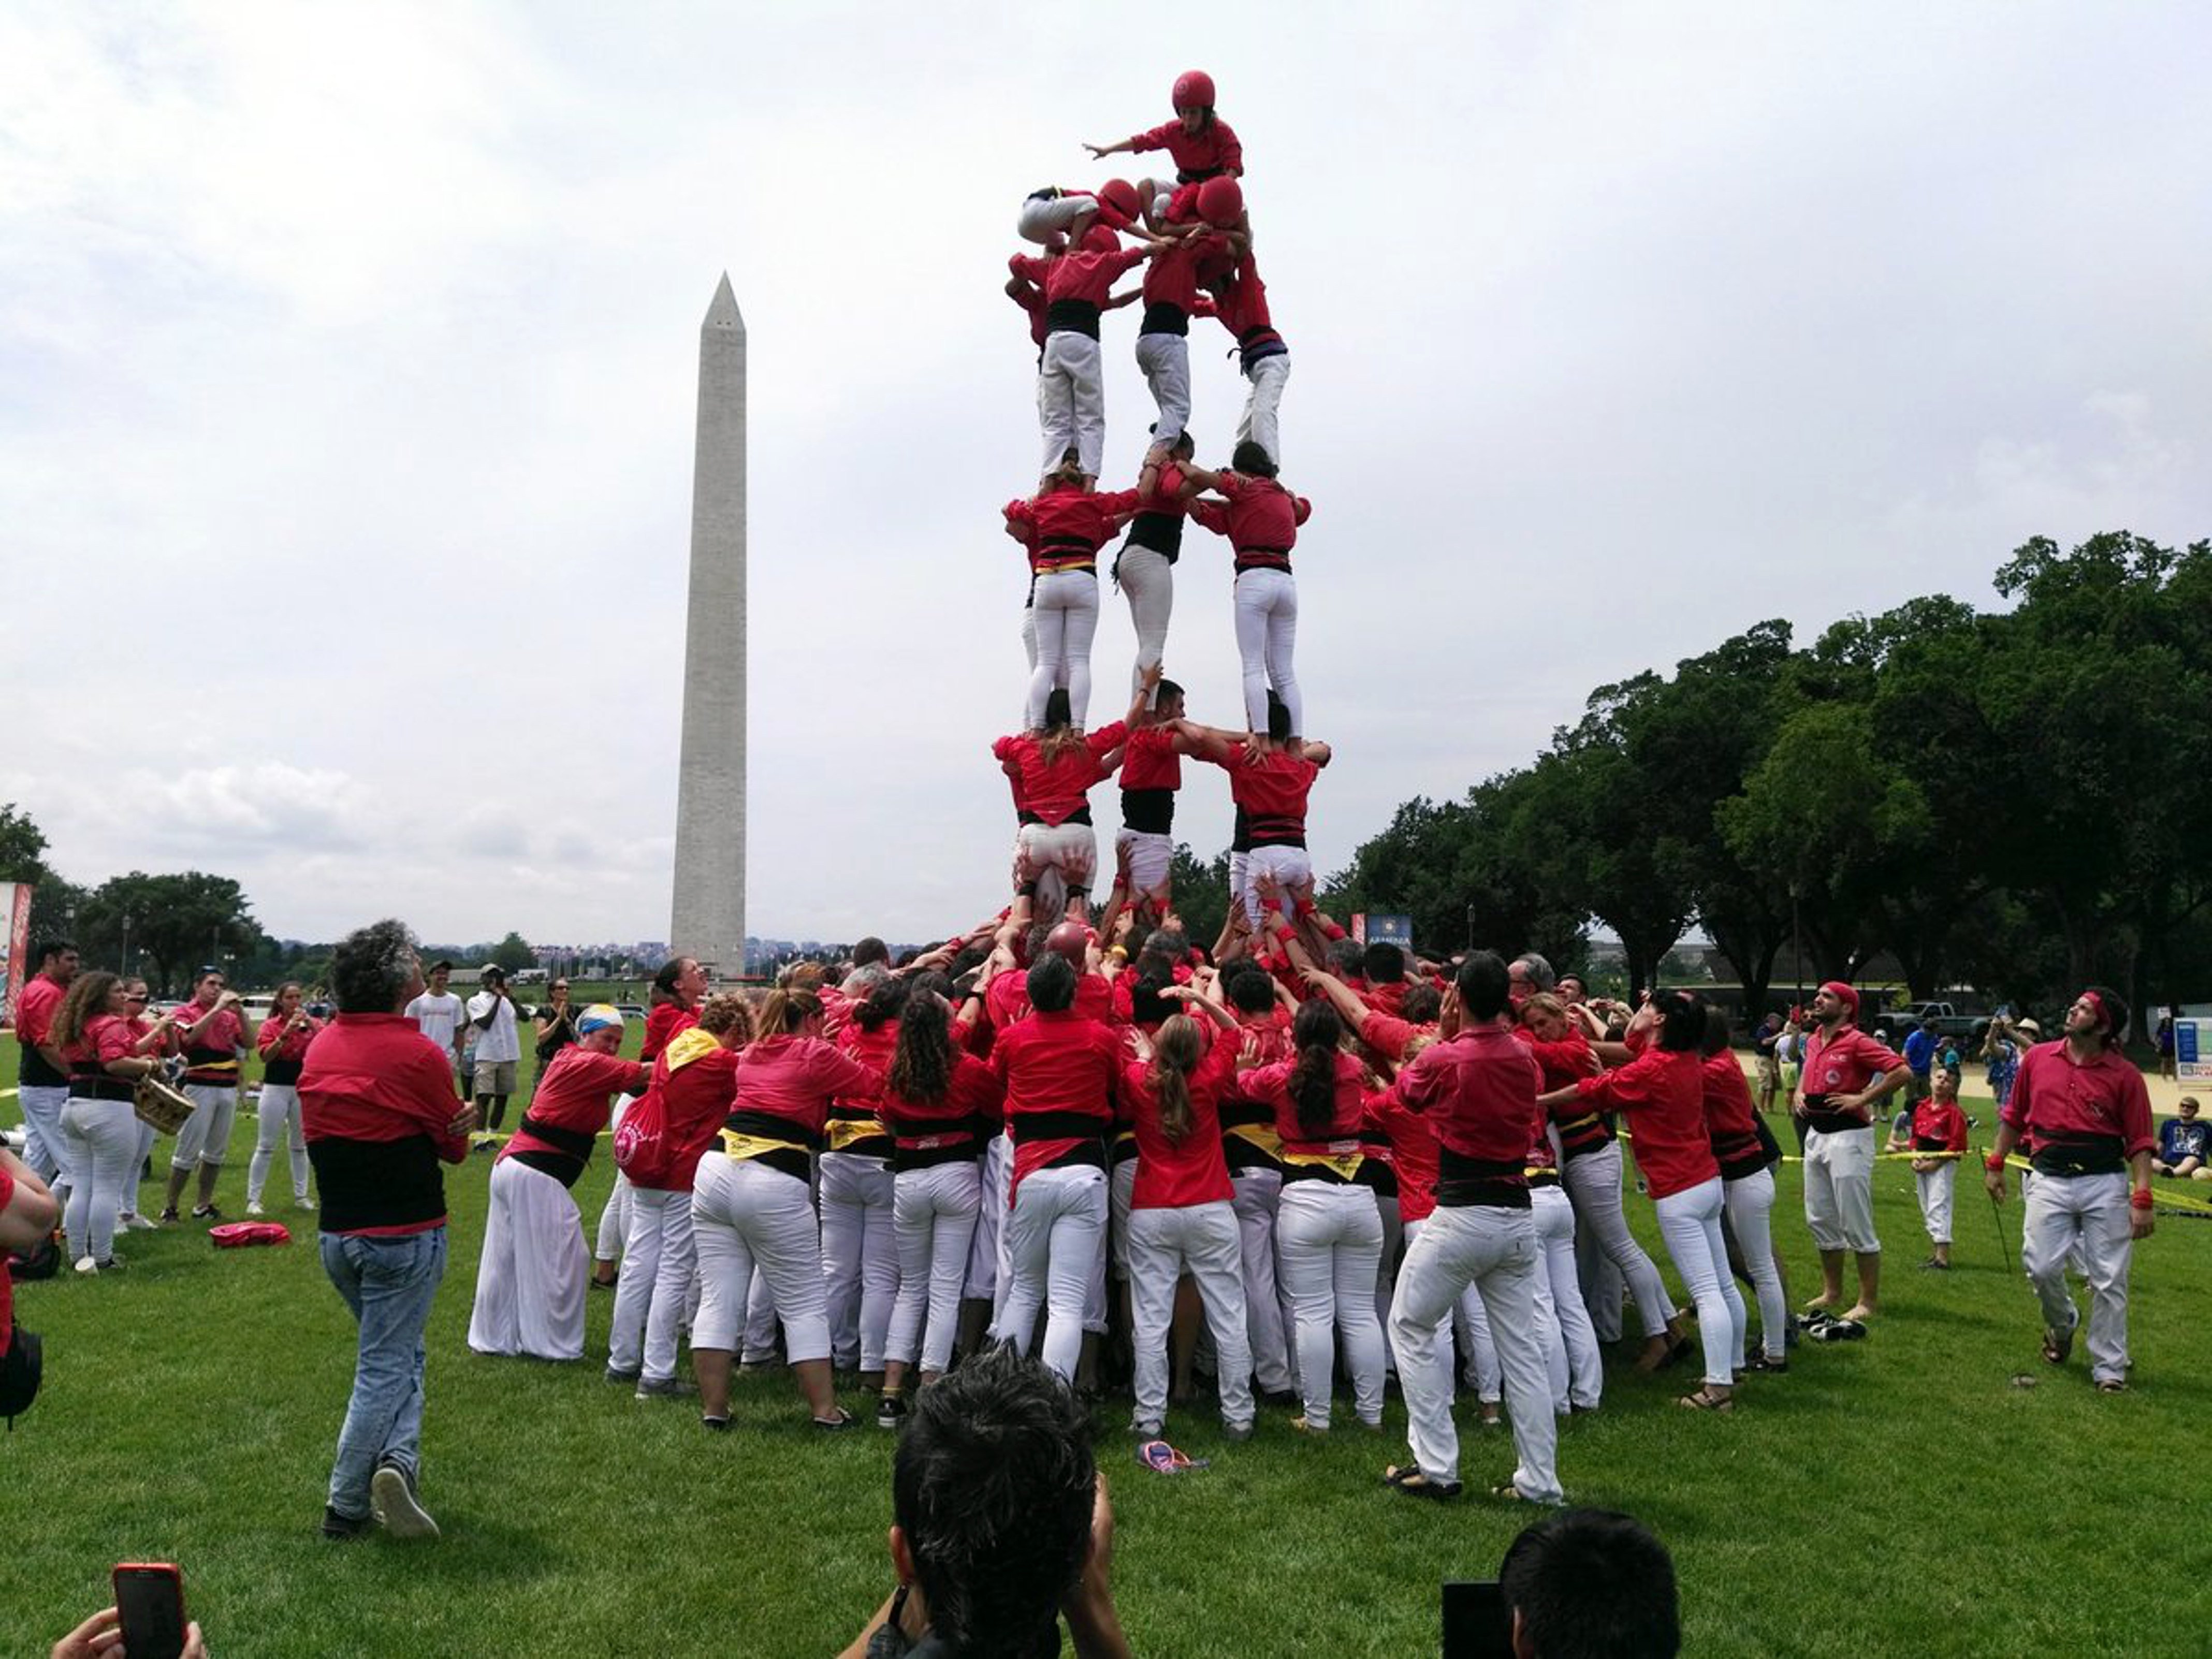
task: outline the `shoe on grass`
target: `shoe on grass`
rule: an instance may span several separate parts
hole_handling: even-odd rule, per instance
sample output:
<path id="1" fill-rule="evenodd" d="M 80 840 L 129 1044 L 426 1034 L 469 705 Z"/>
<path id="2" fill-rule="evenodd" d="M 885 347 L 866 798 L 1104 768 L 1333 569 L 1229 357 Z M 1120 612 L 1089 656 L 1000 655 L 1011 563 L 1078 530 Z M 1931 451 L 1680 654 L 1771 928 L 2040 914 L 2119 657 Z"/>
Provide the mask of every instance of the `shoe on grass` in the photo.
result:
<path id="1" fill-rule="evenodd" d="M 1140 1415 L 1133 1415 L 1127 1425 L 1127 1431 L 1133 1436 L 1145 1439 L 1158 1439 L 1164 1433 L 1164 1423 L 1161 1419 L 1144 1418 Z"/>
<path id="2" fill-rule="evenodd" d="M 194 1206 L 191 1212 L 191 1218 L 198 1220 L 221 1221 L 222 1212 L 219 1206 L 212 1203 Z"/>
<path id="3" fill-rule="evenodd" d="M 876 1415 L 877 1427 L 894 1431 L 901 1426 L 908 1413 L 908 1403 L 901 1395 L 885 1393 L 879 1400 Z"/>
<path id="4" fill-rule="evenodd" d="M 246 1207 L 246 1214 L 250 1218 L 261 1218 L 266 1215 L 265 1206 L 258 1200 L 249 1200 Z"/>
<path id="5" fill-rule="evenodd" d="M 118 1223 L 127 1231 L 155 1231 L 157 1224 L 134 1211 L 118 1216 Z"/>
<path id="6" fill-rule="evenodd" d="M 683 1397 L 696 1395 L 697 1391 L 696 1384 L 672 1376 L 664 1379 L 640 1378 L 635 1391 L 635 1397 L 641 1400 Z"/>
<path id="7" fill-rule="evenodd" d="M 605 1370 L 604 1379 L 609 1385 L 623 1386 L 635 1386 L 640 1382 L 641 1371 L 637 1370 L 622 1370 L 610 1364 Z"/>
<path id="8" fill-rule="evenodd" d="M 320 1535 L 326 1540 L 338 1541 L 358 1540 L 367 1535 L 374 1523 L 371 1516 L 349 1517 L 326 1505 L 320 1528 Z"/>
<path id="9" fill-rule="evenodd" d="M 1221 1426 L 1221 1435 L 1224 1440 L 1233 1443 L 1243 1443 L 1250 1441 L 1254 1437 L 1255 1425 L 1253 1422 L 1231 1423 L 1224 1420 Z"/>
<path id="10" fill-rule="evenodd" d="M 434 1539 L 440 1535 L 436 1522 L 419 1503 L 407 1474 L 396 1464 L 386 1463 L 376 1468 L 371 1481 L 372 1514 L 392 1538 L 403 1540 Z"/>

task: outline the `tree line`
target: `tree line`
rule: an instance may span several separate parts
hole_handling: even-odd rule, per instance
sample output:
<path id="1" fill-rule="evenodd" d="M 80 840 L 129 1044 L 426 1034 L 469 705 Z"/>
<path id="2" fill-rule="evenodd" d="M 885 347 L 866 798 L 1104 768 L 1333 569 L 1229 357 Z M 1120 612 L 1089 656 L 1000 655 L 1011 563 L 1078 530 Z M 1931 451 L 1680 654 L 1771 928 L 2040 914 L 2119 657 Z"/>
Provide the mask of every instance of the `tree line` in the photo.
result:
<path id="1" fill-rule="evenodd" d="M 1563 963 L 1577 960 L 1593 919 L 1620 936 L 1637 988 L 1692 926 L 1702 927 L 1745 988 L 1747 1008 L 1766 1006 L 1776 960 L 1796 934 L 1820 976 L 1855 977 L 1881 957 L 1922 998 L 1958 981 L 2027 1006 L 2049 1006 L 2093 979 L 2121 987 L 2140 1010 L 2212 980 L 2212 542 L 2175 551 L 2127 532 L 2109 532 L 2068 551 L 2041 538 L 2018 548 L 1993 579 L 2008 609 L 1984 612 L 1948 595 L 1916 598 L 1878 616 L 1847 617 L 1800 649 L 1787 619 L 1767 620 L 1693 658 L 1594 690 L 1583 714 L 1528 764 L 1476 783 L 1458 800 L 1409 799 L 1329 884 L 1332 908 L 1410 914 L 1418 941 L 1534 945 Z"/>

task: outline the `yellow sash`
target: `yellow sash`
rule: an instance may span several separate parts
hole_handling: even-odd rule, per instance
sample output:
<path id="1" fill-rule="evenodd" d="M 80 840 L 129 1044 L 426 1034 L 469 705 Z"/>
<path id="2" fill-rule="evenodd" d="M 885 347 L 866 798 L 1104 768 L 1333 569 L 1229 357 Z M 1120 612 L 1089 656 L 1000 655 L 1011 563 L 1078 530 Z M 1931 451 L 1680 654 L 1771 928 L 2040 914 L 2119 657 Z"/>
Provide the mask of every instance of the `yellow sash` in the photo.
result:
<path id="1" fill-rule="evenodd" d="M 672 1073 L 721 1047 L 715 1037 L 695 1026 L 688 1028 L 673 1037 L 663 1050 L 662 1058 L 665 1060 L 667 1072 Z"/>
<path id="2" fill-rule="evenodd" d="M 725 1128 L 720 1132 L 724 1152 L 733 1160 L 744 1160 L 757 1158 L 770 1152 L 789 1151 L 805 1155 L 808 1150 L 805 1144 L 742 1133 Z"/>

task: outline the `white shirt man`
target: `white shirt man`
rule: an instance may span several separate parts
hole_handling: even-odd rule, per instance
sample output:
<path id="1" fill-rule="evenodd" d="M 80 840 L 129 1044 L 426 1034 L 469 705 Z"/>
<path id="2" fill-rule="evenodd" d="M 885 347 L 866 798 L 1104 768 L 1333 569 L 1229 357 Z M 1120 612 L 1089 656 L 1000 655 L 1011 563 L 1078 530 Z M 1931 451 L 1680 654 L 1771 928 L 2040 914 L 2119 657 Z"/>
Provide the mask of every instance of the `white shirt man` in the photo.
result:
<path id="1" fill-rule="evenodd" d="M 482 975 L 483 989 L 469 1000 L 466 1009 L 468 1027 L 476 1036 L 471 1057 L 473 1092 L 489 1131 L 501 1128 L 507 1097 L 514 1091 L 520 1048 L 517 1010 L 507 993 L 504 972 L 495 964 L 486 964 Z"/>
<path id="2" fill-rule="evenodd" d="M 452 964 L 441 961 L 430 968 L 426 990 L 406 1004 L 404 1014 L 416 1022 L 423 1035 L 452 1057 L 458 1074 L 464 1062 L 460 1034 L 465 1013 L 462 999 L 447 989 Z M 460 1091 L 465 1097 L 468 1091 L 465 1086 Z"/>

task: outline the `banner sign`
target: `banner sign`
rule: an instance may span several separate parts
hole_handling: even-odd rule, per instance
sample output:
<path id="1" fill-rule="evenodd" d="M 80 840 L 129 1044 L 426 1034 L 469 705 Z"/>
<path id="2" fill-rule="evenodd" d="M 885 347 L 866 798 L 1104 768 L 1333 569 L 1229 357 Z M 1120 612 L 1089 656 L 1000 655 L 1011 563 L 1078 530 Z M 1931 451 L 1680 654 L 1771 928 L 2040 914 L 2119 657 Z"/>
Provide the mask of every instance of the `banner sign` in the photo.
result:
<path id="1" fill-rule="evenodd" d="M 0 891 L 8 900 L 4 957 L 0 957 L 0 1010 L 13 1011 L 27 975 L 26 960 L 29 948 L 29 927 L 33 886 L 30 884 L 10 884 Z"/>

